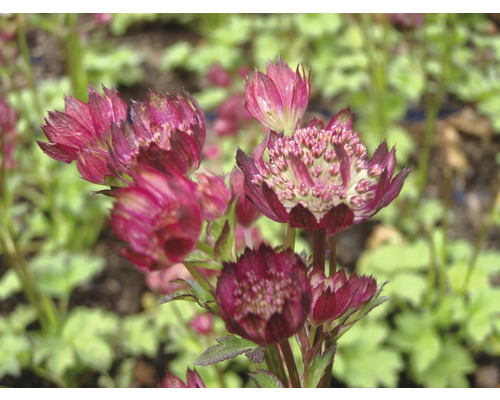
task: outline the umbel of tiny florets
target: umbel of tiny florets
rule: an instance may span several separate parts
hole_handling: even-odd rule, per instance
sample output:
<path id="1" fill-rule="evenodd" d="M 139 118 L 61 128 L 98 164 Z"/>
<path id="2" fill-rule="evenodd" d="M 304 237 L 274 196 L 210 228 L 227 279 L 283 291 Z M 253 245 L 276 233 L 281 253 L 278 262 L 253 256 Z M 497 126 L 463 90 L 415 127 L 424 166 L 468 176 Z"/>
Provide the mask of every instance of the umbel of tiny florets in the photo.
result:
<path id="1" fill-rule="evenodd" d="M 225 322 L 228 330 L 261 345 L 276 344 L 288 338 L 298 331 L 305 321 L 309 310 L 311 299 L 310 287 L 307 277 L 307 269 L 301 258 L 290 250 L 277 253 L 267 245 L 262 244 L 258 250 L 247 249 L 236 263 L 224 263 L 224 267 L 218 280 L 215 296 L 221 315 Z"/>
<path id="2" fill-rule="evenodd" d="M 367 151 L 352 128 L 352 115 L 347 108 L 338 113 L 324 129 L 322 121 L 314 120 L 305 128 L 297 129 L 291 137 L 270 131 L 251 157 L 239 149 L 236 157 L 238 165 L 244 173 L 249 189 L 249 196 L 257 207 L 266 215 L 275 221 L 290 223 L 291 226 L 311 230 L 326 228 L 328 234 L 338 234 L 351 225 L 364 221 L 374 215 L 379 209 L 388 205 L 398 194 L 409 170 L 405 169 L 392 179 L 395 163 L 395 149 L 389 151 L 385 142 L 378 147 L 371 160 L 367 160 Z M 263 160 L 267 151 L 268 161 Z"/>

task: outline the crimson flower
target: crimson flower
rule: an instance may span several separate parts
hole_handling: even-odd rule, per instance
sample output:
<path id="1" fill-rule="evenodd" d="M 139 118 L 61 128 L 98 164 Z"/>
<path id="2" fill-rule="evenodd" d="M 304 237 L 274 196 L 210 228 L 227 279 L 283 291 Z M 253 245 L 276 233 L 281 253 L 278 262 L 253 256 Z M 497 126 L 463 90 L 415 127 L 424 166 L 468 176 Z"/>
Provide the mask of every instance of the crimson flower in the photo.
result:
<path id="1" fill-rule="evenodd" d="M 232 195 L 231 191 L 226 185 L 223 177 L 207 172 L 196 174 L 197 185 L 197 189 L 196 193 L 201 207 L 204 218 L 210 221 L 217 219 L 223 215 L 231 201 Z"/>
<path id="2" fill-rule="evenodd" d="M 364 276 L 359 276 L 354 272 L 347 278 L 344 270 L 340 269 L 334 274 L 327 278 L 322 270 L 315 268 L 310 274 L 309 278 L 311 286 L 312 295 L 312 299 L 309 317 L 312 323 L 318 325 L 335 320 L 342 316 L 350 309 L 358 309 L 369 301 L 374 295 L 377 289 L 377 285 L 376 280 L 372 277 Z"/>
<path id="3" fill-rule="evenodd" d="M 279 56 L 275 66 L 270 60 L 265 74 L 256 69 L 251 84 L 247 76 L 245 83 L 245 95 L 246 101 L 245 105 L 250 114 L 262 124 L 277 132 L 283 131 L 292 133 L 306 110 L 310 94 L 310 75 L 306 78 L 303 64 L 298 65 L 295 73 Z M 301 66 L 302 72 L 299 71 L 299 66 Z"/>
<path id="4" fill-rule="evenodd" d="M 305 128 L 296 130 L 291 137 L 286 136 L 270 131 L 256 149 L 251 157 L 238 148 L 236 159 L 238 166 L 242 169 L 249 189 L 249 195 L 255 205 L 260 211 L 271 219 L 310 231 L 321 228 L 326 228 L 328 234 L 338 234 L 353 224 L 359 223 L 371 217 L 383 207 L 387 206 L 399 193 L 409 170 L 405 168 L 393 178 L 396 161 L 394 148 L 389 152 L 385 140 L 376 150 L 371 160 L 367 159 L 365 146 L 361 143 L 356 132 L 351 129 L 353 116 L 347 108 L 334 116 L 327 127 L 323 129 L 323 123 L 315 119 Z M 267 150 L 269 160 L 265 161 L 263 156 Z"/>
<path id="5" fill-rule="evenodd" d="M 236 263 L 225 263 L 217 284 L 215 296 L 220 312 L 228 330 L 261 345 L 276 344 L 296 333 L 305 321 L 310 306 L 311 298 L 309 283 L 307 279 L 307 269 L 302 259 L 290 250 L 278 253 L 263 243 L 258 250 L 247 249 Z"/>
<path id="6" fill-rule="evenodd" d="M 166 375 L 162 381 L 158 384 L 158 388 L 205 388 L 205 385 L 195 368 L 192 370 L 188 368 L 187 371 L 187 378 L 185 383 L 179 378 L 173 374 L 167 371 Z"/>
<path id="7" fill-rule="evenodd" d="M 111 213 L 111 225 L 120 239 L 127 241 L 131 247 L 124 250 L 124 254 L 140 268 L 147 270 L 161 269 L 182 261 L 187 254 L 192 251 L 196 244 L 202 227 L 202 213 L 196 197 L 196 185 L 174 168 L 161 172 L 149 167 L 142 167 L 135 172 L 134 185 L 113 191 L 113 195 L 117 200 Z"/>
<path id="8" fill-rule="evenodd" d="M 109 168 L 110 159 L 107 147 L 107 143 L 111 136 L 111 127 L 113 123 L 118 124 L 127 119 L 127 105 L 120 97 L 117 91 L 103 87 L 105 96 L 100 95 L 90 84 L 88 90 L 88 103 L 83 102 L 71 96 L 65 96 L 65 112 L 55 111 L 50 112 L 42 129 L 49 142 L 37 141 L 41 149 L 50 157 L 62 162 L 70 163 L 76 159 L 78 169 L 85 180 L 99 184 L 106 184 L 106 177 L 114 175 Z"/>
<path id="9" fill-rule="evenodd" d="M 123 173 L 131 176 L 140 159 L 140 163 L 149 165 L 160 170 L 169 169 L 172 165 L 184 175 L 188 175 L 199 167 L 201 160 L 201 154 L 206 134 L 206 124 L 204 114 L 195 99 L 185 92 L 183 96 L 176 91 L 165 96 L 150 90 L 146 102 L 132 102 L 131 113 L 132 124 L 127 123 L 115 124 L 111 129 L 110 154 L 116 174 Z"/>

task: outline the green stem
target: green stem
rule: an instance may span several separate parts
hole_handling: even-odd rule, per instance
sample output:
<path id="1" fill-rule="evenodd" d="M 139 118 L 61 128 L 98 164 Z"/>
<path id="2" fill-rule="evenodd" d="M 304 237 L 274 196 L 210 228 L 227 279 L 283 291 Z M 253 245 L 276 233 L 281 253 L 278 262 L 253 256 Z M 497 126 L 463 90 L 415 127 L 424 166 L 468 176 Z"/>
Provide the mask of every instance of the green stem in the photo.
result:
<path id="1" fill-rule="evenodd" d="M 60 388 L 67 388 L 68 386 L 62 377 L 60 377 L 51 372 L 39 367 L 33 365 L 29 367 L 35 373 L 41 377 L 47 380 L 52 382 Z"/>
<path id="2" fill-rule="evenodd" d="M 36 85 L 35 76 L 31 63 L 31 59 L 27 42 L 25 30 L 24 15 L 17 15 L 17 35 L 19 46 L 20 52 L 25 65 L 26 71 L 25 71 L 28 82 L 29 88 L 32 93 L 35 109 L 39 119 L 42 117 L 43 113 L 40 103 L 39 97 Z"/>
<path id="3" fill-rule="evenodd" d="M 296 232 L 296 228 L 293 228 L 289 225 L 287 225 L 287 229 L 286 240 L 285 248 L 288 248 L 292 250 L 293 252 L 295 249 L 295 244 Z"/>
<path id="4" fill-rule="evenodd" d="M 462 288 L 462 293 L 465 295 L 472 273 L 475 268 L 478 256 L 481 251 L 487 233 L 492 223 L 492 216 L 495 210 L 495 205 L 500 192 L 498 188 L 500 183 L 500 179 L 498 176 L 494 185 L 492 185 L 492 194 L 490 199 L 490 203 L 486 212 L 483 218 L 482 224 L 479 233 L 477 237 L 472 255 L 468 264 L 467 272 Z"/>
<path id="5" fill-rule="evenodd" d="M 452 13 L 450 17 L 450 26 L 443 21 L 443 29 L 445 38 L 440 60 L 441 72 L 436 91 L 433 96 L 430 92 L 430 74 L 426 70 L 427 82 L 426 109 L 426 128 L 424 137 L 424 141 L 421 154 L 419 160 L 417 174 L 417 185 L 419 196 L 417 202 L 419 203 L 423 195 L 427 180 L 429 162 L 433 139 L 436 129 L 436 124 L 440 108 L 443 100 L 443 96 L 450 63 L 455 31 L 455 17 Z"/>
<path id="6" fill-rule="evenodd" d="M 433 235 L 431 231 L 425 230 L 426 235 L 428 240 L 430 253 L 430 258 L 428 274 L 427 292 L 424 303 L 427 307 L 431 306 L 433 295 L 435 292 L 436 281 L 437 271 L 436 256 L 436 252 Z"/>
<path id="7" fill-rule="evenodd" d="M 282 359 L 281 358 L 279 350 L 277 345 L 268 345 L 265 349 L 265 360 L 267 364 L 269 371 L 275 375 L 282 383 L 285 387 L 289 387 L 288 379 L 286 375 Z"/>
<path id="8" fill-rule="evenodd" d="M 290 378 L 291 384 L 293 388 L 300 388 L 301 386 L 300 379 L 296 365 L 293 353 L 288 339 L 286 339 L 279 344 L 283 355 L 285 359 L 285 361 Z"/>
<path id="9" fill-rule="evenodd" d="M 83 101 L 87 101 L 87 75 L 84 66 L 84 50 L 78 30 L 78 14 L 74 13 L 70 13 L 66 15 L 66 20 L 69 31 L 67 34 L 62 37 L 66 59 L 66 63 L 73 91 L 74 96 Z"/>
<path id="10" fill-rule="evenodd" d="M 376 108 L 376 117 L 378 122 L 377 126 L 379 136 L 382 140 L 388 125 L 387 120 L 385 101 L 385 96 L 387 84 L 386 73 L 386 68 L 388 53 L 388 36 L 387 21 L 384 21 L 383 30 L 383 36 L 382 49 L 377 48 L 377 44 L 375 43 L 374 36 L 370 28 L 372 23 L 370 14 L 362 13 L 360 22 L 361 32 L 363 39 L 364 50 L 368 60 L 371 76 L 369 88 L 373 97 Z"/>
<path id="11" fill-rule="evenodd" d="M 33 306 L 42 326 L 46 330 L 50 330 L 50 326 L 56 326 L 57 322 L 55 307 L 47 298 L 43 293 L 39 292 L 36 286 L 34 277 L 31 271 L 26 264 L 24 259 L 20 253 L 11 231 L 10 227 L 5 227 L 4 233 L 0 240 L 9 264 L 14 270 L 21 282 L 25 293 L 28 300 Z"/>
<path id="12" fill-rule="evenodd" d="M 315 268 L 319 267 L 323 272 L 325 269 L 325 264 L 326 242 L 326 228 L 319 228 L 314 231 L 313 236 L 313 267 Z"/>
<path id="13" fill-rule="evenodd" d="M 447 167 L 444 172 L 443 206 L 443 215 L 442 224 L 441 228 L 443 237 L 441 247 L 440 262 L 439 285 L 439 295 L 441 298 L 444 297 L 446 289 L 446 278 L 448 254 L 447 252 L 448 226 L 449 228 L 448 213 L 450 208 L 452 192 L 452 171 Z"/>

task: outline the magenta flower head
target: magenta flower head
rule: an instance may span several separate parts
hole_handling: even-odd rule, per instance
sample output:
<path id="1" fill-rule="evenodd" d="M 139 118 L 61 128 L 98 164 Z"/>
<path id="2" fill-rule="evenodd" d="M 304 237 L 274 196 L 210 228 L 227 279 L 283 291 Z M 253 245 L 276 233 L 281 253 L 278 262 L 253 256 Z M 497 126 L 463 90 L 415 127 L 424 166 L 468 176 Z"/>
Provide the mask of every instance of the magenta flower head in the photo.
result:
<path id="1" fill-rule="evenodd" d="M 311 296 L 306 267 L 302 259 L 290 250 L 278 253 L 263 243 L 258 250 L 247 249 L 236 263 L 225 263 L 217 284 L 215 297 L 222 317 L 228 330 L 261 345 L 276 344 L 296 333 L 305 321 L 310 307 Z"/>
<path id="2" fill-rule="evenodd" d="M 369 301 L 375 295 L 377 288 L 376 280 L 372 277 L 362 276 L 352 273 L 348 279 L 343 269 L 339 269 L 336 273 L 327 278 L 321 269 L 315 268 L 310 274 L 309 278 L 311 286 L 312 296 L 312 301 L 309 316 L 310 321 L 314 324 L 318 325 L 335 320 L 344 315 L 350 309 L 358 309 Z"/>
<path id="3" fill-rule="evenodd" d="M 223 215 L 231 201 L 232 195 L 231 190 L 226 185 L 223 177 L 209 172 L 201 173 L 196 175 L 197 185 L 197 189 L 196 193 L 201 207 L 204 218 L 210 221 L 217 219 Z"/>
<path id="4" fill-rule="evenodd" d="M 142 167 L 137 170 L 134 181 L 134 185 L 116 190 L 113 194 L 117 200 L 111 213 L 111 224 L 119 238 L 128 242 L 131 248 L 124 249 L 124 254 L 140 268 L 147 270 L 161 269 L 182 261 L 187 254 L 192 251 L 196 244 L 202 227 L 202 213 L 196 198 L 196 185 L 173 168 L 166 172 L 160 172 L 148 167 Z"/>
<path id="5" fill-rule="evenodd" d="M 347 109 L 338 113 L 324 129 L 322 122 L 314 119 L 307 128 L 297 129 L 290 138 L 270 131 L 250 158 L 239 148 L 236 157 L 238 166 L 242 169 L 250 191 L 249 196 L 261 212 L 273 220 L 311 231 L 325 227 L 328 234 L 338 234 L 353 224 L 359 223 L 371 217 L 383 207 L 387 206 L 399 193 L 409 170 L 406 168 L 393 178 L 396 161 L 394 148 L 389 152 L 385 141 L 377 148 L 371 160 L 367 159 L 365 146 L 361 143 L 356 132 L 351 130 L 353 114 Z M 269 160 L 265 161 L 263 156 L 267 150 Z"/>
<path id="6" fill-rule="evenodd" d="M 167 371 L 166 375 L 162 381 L 158 384 L 158 388 L 205 388 L 205 385 L 195 368 L 192 370 L 188 368 L 187 371 L 186 384 L 179 378 L 173 374 Z"/>
<path id="7" fill-rule="evenodd" d="M 184 175 L 188 175 L 199 167 L 201 160 L 201 154 L 206 134 L 206 124 L 204 114 L 195 99 L 185 92 L 183 96 L 175 90 L 173 94 L 162 95 L 150 90 L 146 102 L 133 102 L 131 114 L 132 124 L 124 123 L 114 125 L 111 133 L 110 152 L 114 168 L 119 172 L 130 175 L 137 165 L 137 160 L 141 158 L 141 163 L 150 165 L 157 169 L 167 169 L 172 165 Z"/>
<path id="8" fill-rule="evenodd" d="M 49 142 L 37 141 L 41 149 L 48 155 L 56 160 L 67 163 L 77 160 L 77 166 L 83 178 L 88 181 L 100 184 L 106 184 L 106 177 L 113 175 L 108 166 L 110 159 L 107 149 L 107 142 L 111 135 L 111 127 L 113 123 L 117 124 L 127 119 L 127 105 L 119 96 L 117 91 L 103 87 L 105 96 L 101 95 L 89 84 L 88 93 L 89 102 L 85 103 L 71 96 L 65 96 L 65 112 L 56 111 L 50 112 L 42 129 Z"/>
<path id="9" fill-rule="evenodd" d="M 250 114 L 262 124 L 277 132 L 284 131 L 285 133 L 293 132 L 299 121 L 302 117 L 307 107 L 310 94 L 310 74 L 306 77 L 303 64 L 298 65 L 295 73 L 279 56 L 275 66 L 270 60 L 265 74 L 256 69 L 251 84 L 247 76 L 245 83 L 245 95 L 246 101 L 245 105 Z M 298 69 L 301 65 L 301 71 Z"/>

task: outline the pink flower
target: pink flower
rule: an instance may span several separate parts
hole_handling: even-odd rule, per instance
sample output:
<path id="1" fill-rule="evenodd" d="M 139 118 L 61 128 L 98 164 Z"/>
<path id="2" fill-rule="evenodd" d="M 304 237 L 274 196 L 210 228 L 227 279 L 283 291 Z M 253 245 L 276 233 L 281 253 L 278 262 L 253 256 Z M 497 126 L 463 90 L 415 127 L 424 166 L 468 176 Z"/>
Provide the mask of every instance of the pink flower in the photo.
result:
<path id="1" fill-rule="evenodd" d="M 275 66 L 270 60 L 265 74 L 256 69 L 251 84 L 247 76 L 245 83 L 246 109 L 262 124 L 277 132 L 283 131 L 286 133 L 292 133 L 306 110 L 310 94 L 310 75 L 306 78 L 303 64 L 298 66 L 295 73 L 279 56 Z M 299 71 L 299 66 L 302 66 L 302 72 Z"/>
<path id="2" fill-rule="evenodd" d="M 230 73 L 226 70 L 219 64 L 213 64 L 209 69 L 206 75 L 206 79 L 207 79 L 209 83 L 215 86 L 226 87 L 231 86 L 232 80 Z"/>
<path id="3" fill-rule="evenodd" d="M 374 277 L 362 276 L 352 273 L 348 280 L 343 269 L 338 270 L 335 274 L 327 278 L 322 270 L 315 268 L 310 274 L 309 278 L 311 286 L 312 295 L 312 299 L 309 317 L 312 323 L 318 325 L 338 319 L 342 316 L 350 309 L 358 309 L 369 301 L 374 296 L 378 286 Z"/>
<path id="4" fill-rule="evenodd" d="M 59 161 L 67 163 L 77 160 L 77 166 L 83 178 L 94 183 L 105 184 L 107 177 L 113 175 L 108 166 L 110 162 L 107 144 L 111 136 L 111 125 L 127 120 L 127 107 L 125 103 L 120 97 L 117 91 L 103 87 L 105 97 L 98 93 L 90 84 L 88 91 L 89 102 L 85 103 L 71 96 L 65 96 L 65 112 L 56 111 L 50 112 L 42 129 L 49 142 L 37 141 L 41 149 L 49 156 Z"/>
<path id="5" fill-rule="evenodd" d="M 215 174 L 207 172 L 197 174 L 196 179 L 198 184 L 196 192 L 202 211 L 204 218 L 210 221 L 220 218 L 225 212 L 231 201 L 232 193 L 226 185 L 223 177 L 214 175 Z"/>
<path id="6" fill-rule="evenodd" d="M 187 372 L 187 384 L 185 383 L 179 378 L 173 374 L 167 371 L 164 379 L 158 384 L 158 388 L 205 388 L 205 384 L 195 369 L 191 370 L 188 367 Z"/>
<path id="7" fill-rule="evenodd" d="M 234 94 L 227 99 L 218 107 L 218 116 L 213 125 L 214 130 L 218 136 L 230 136 L 235 134 L 239 131 L 240 126 L 251 120 L 251 116 L 245 108 L 244 103 L 244 98 L 238 94 Z"/>
<path id="8" fill-rule="evenodd" d="M 133 102 L 131 114 L 133 125 L 127 123 L 115 124 L 111 132 L 110 153 L 112 161 L 116 174 L 122 173 L 131 176 L 140 159 L 142 165 L 149 165 L 160 170 L 167 169 L 173 166 L 184 175 L 188 175 L 199 167 L 206 134 L 206 124 L 204 114 L 195 99 L 186 93 L 182 95 L 176 91 L 172 94 L 162 95 L 150 90 L 146 102 Z"/>
<path id="9" fill-rule="evenodd" d="M 228 330 L 261 345 L 276 344 L 288 338 L 298 331 L 305 321 L 309 310 L 311 298 L 309 283 L 307 279 L 307 269 L 301 258 L 289 250 L 278 253 L 268 246 L 263 244 L 257 251 L 247 249 L 236 263 L 225 263 L 218 281 L 215 295 L 221 316 L 225 322 Z"/>
<path id="10" fill-rule="evenodd" d="M 238 166 L 242 169 L 250 191 L 249 196 L 260 211 L 271 219 L 310 231 L 321 228 L 326 228 L 328 234 L 338 234 L 353 224 L 359 223 L 371 217 L 383 207 L 387 206 L 399 193 L 409 170 L 406 168 L 393 178 L 396 161 L 394 148 L 389 152 L 385 142 L 379 146 L 370 161 L 366 156 L 366 148 L 360 141 L 356 132 L 352 131 L 352 115 L 347 108 L 338 113 L 331 121 L 327 127 L 323 129 L 323 123 L 314 119 L 305 129 L 297 129 L 291 137 L 280 135 L 271 131 L 254 151 L 252 158 L 239 149 L 236 157 Z M 263 155 L 267 151 L 269 161 L 264 161 Z"/>
<path id="11" fill-rule="evenodd" d="M 190 327 L 198 333 L 203 335 L 207 335 L 213 332 L 213 323 L 214 315 L 210 313 L 201 313 L 196 315 L 190 324 Z"/>
<path id="12" fill-rule="evenodd" d="M 137 171 L 134 180 L 134 185 L 116 190 L 113 194 L 117 200 L 111 213 L 111 225 L 120 239 L 127 241 L 131 247 L 124 250 L 124 254 L 140 268 L 147 270 L 161 269 L 183 261 L 184 257 L 193 250 L 197 242 L 203 222 L 201 209 L 196 198 L 196 185 L 173 168 L 161 173 L 153 168 L 143 167 Z"/>

